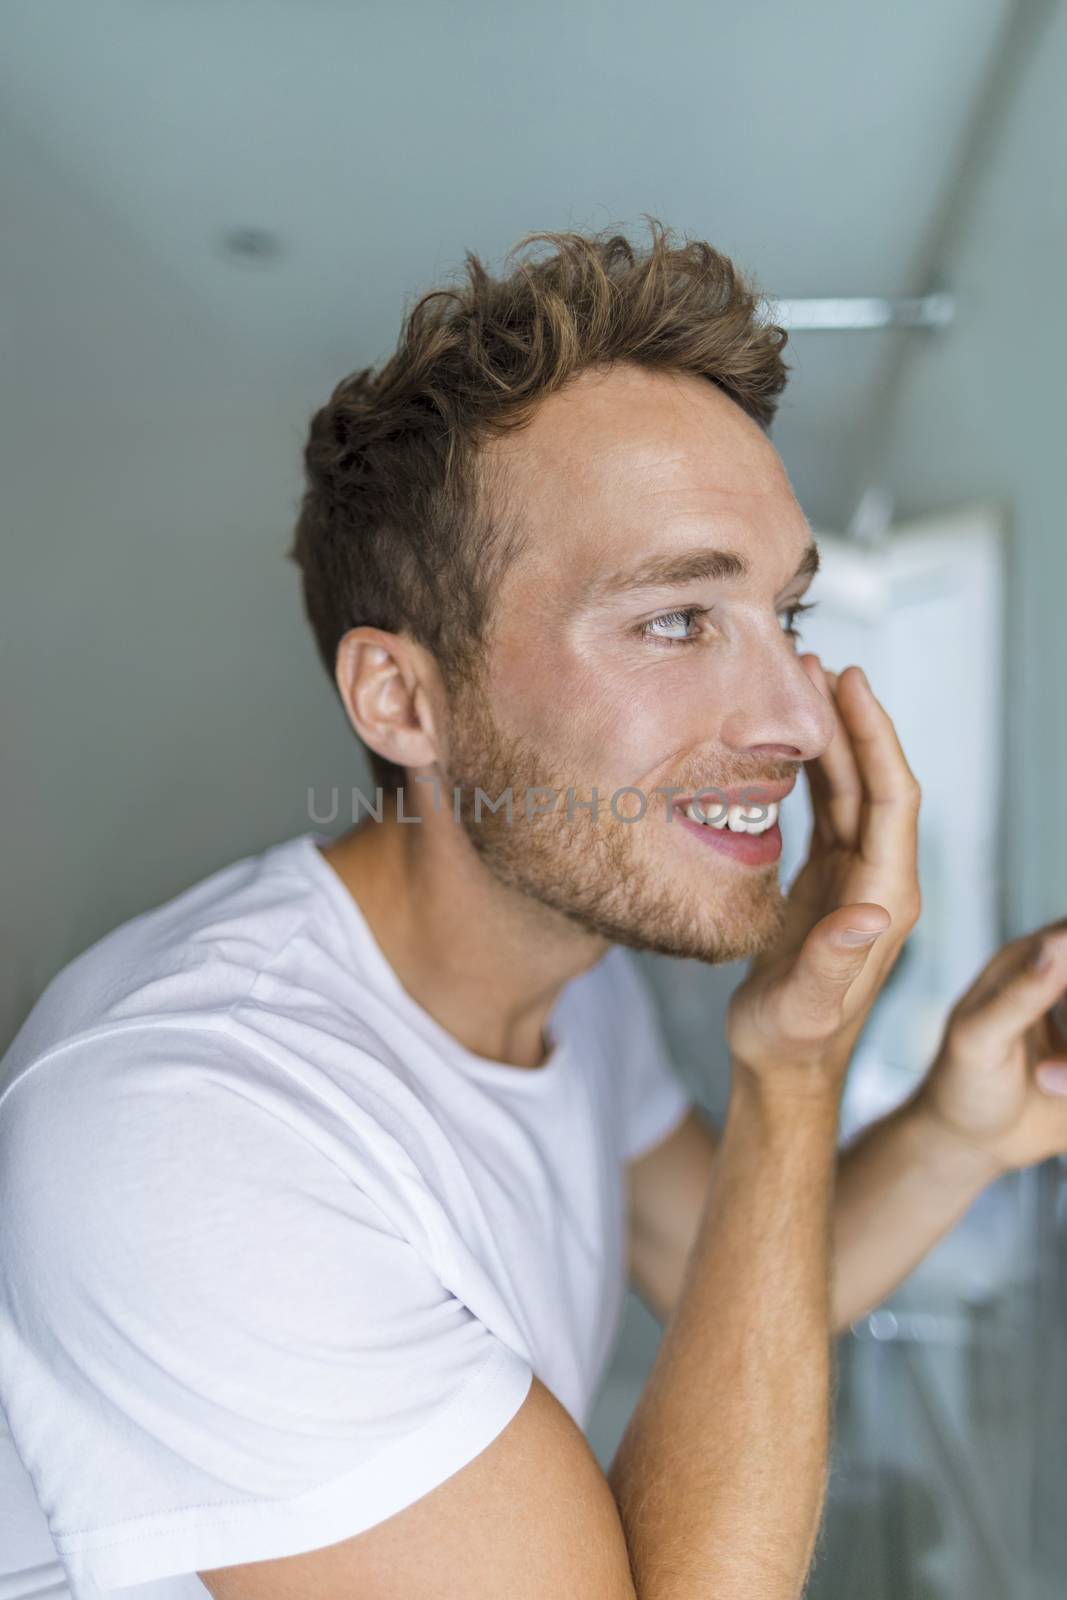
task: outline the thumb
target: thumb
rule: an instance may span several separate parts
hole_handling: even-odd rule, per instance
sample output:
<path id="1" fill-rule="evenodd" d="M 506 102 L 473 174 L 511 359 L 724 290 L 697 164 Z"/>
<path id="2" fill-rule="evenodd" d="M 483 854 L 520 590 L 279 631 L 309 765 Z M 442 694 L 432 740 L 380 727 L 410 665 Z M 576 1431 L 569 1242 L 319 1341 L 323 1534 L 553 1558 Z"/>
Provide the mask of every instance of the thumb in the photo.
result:
<path id="1" fill-rule="evenodd" d="M 850 986 L 864 969 L 875 940 L 891 926 L 890 912 L 877 903 L 866 902 L 839 908 L 818 922 L 809 932 L 785 981 L 782 999 L 789 1029 L 806 1036 L 834 1031 L 840 1022 L 842 1001 Z"/>

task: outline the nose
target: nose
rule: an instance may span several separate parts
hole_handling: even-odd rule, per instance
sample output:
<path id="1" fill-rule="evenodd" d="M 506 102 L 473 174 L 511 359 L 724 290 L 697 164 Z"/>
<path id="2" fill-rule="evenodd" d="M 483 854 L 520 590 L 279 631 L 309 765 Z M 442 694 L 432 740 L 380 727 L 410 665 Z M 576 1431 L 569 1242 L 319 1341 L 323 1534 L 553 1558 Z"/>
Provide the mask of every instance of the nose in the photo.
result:
<path id="1" fill-rule="evenodd" d="M 734 697 L 731 711 L 724 720 L 720 736 L 725 744 L 739 753 L 769 759 L 813 760 L 829 746 L 837 722 L 834 708 L 817 685 L 804 663 L 818 663 L 818 657 L 809 652 L 802 656 L 789 651 L 775 652 L 775 661 L 750 677 L 743 692 Z"/>

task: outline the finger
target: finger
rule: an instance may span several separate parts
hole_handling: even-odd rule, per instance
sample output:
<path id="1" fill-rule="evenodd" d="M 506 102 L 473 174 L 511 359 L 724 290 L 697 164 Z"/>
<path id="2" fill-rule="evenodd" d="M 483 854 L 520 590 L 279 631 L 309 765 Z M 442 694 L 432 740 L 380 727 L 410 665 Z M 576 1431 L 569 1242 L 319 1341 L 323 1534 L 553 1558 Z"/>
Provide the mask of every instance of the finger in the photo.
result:
<path id="1" fill-rule="evenodd" d="M 809 857 L 833 847 L 835 843 L 835 828 L 830 812 L 830 786 L 825 773 L 816 758 L 804 763 L 804 775 L 807 782 L 812 816 L 812 829 L 808 850 Z M 809 677 L 822 697 L 833 707 L 833 699 L 825 673 L 817 656 L 801 657 L 807 669 Z"/>
<path id="2" fill-rule="evenodd" d="M 828 746 L 819 756 L 804 764 L 811 794 L 813 814 L 819 819 L 819 841 L 830 846 L 852 847 L 857 840 L 862 796 L 862 786 L 849 734 L 842 719 L 835 691 L 836 675 L 828 675 L 816 655 L 801 658 L 809 677 L 834 711 L 834 731 Z"/>
<path id="3" fill-rule="evenodd" d="M 975 1011 L 1003 990 L 1022 970 L 1029 961 L 1037 958 L 1046 938 L 1067 929 L 1067 916 L 1044 925 L 1031 933 L 1020 936 L 1004 944 L 989 959 L 957 1002 L 954 1011 L 956 1015 Z"/>
<path id="4" fill-rule="evenodd" d="M 850 741 L 836 701 L 836 674 L 826 670 L 816 654 L 803 660 L 809 676 L 834 713 L 834 730 L 830 743 L 820 756 L 805 764 L 812 796 L 814 810 L 817 802 L 823 840 L 831 845 L 853 846 L 856 837 L 862 791 Z"/>
<path id="5" fill-rule="evenodd" d="M 905 756 L 891 718 L 875 696 L 862 669 L 854 664 L 839 675 L 837 703 L 852 745 L 863 796 L 859 829 L 859 846 L 864 859 L 874 866 L 913 870 L 917 853 L 920 788 Z"/>
<path id="6" fill-rule="evenodd" d="M 1042 937 L 1023 951 L 1014 974 L 1003 979 L 984 1000 L 952 1025 L 956 1042 L 966 1049 L 976 1042 L 991 1055 L 1002 1055 L 1037 1023 L 1061 997 L 1067 984 L 1067 931 Z"/>
<path id="7" fill-rule="evenodd" d="M 843 998 L 864 968 L 878 939 L 892 923 L 887 909 L 873 902 L 841 907 L 815 925 L 808 934 L 780 988 L 777 1008 L 784 1034 L 790 1039 L 813 1040 L 830 1036 L 841 1023 Z"/>
<path id="8" fill-rule="evenodd" d="M 818 767 L 816 760 L 804 763 L 804 774 L 807 781 L 812 820 L 812 825 L 807 854 L 810 857 L 818 852 L 829 850 L 836 844 L 836 832 L 830 813 L 830 791 L 825 776 Z"/>

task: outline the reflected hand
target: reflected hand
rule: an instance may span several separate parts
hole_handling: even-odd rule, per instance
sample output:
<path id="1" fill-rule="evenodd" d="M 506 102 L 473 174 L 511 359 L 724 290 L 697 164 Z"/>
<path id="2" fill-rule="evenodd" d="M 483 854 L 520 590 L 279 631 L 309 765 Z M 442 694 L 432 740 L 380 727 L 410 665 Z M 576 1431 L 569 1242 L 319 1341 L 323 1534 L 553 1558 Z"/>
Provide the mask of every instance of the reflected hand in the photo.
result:
<path id="1" fill-rule="evenodd" d="M 1067 918 L 1010 942 L 994 955 L 951 1011 L 934 1065 L 914 1100 L 957 1140 L 982 1152 L 989 1160 L 991 1176 L 1067 1152 L 1067 1021 L 1061 1029 L 1053 1012 L 1067 992 Z M 1042 971 L 1033 962 L 1044 953 L 1049 963 Z"/>
<path id="2" fill-rule="evenodd" d="M 781 935 L 769 949 L 755 957 L 727 1012 L 727 1035 L 735 1065 L 802 1086 L 795 1069 L 805 1064 L 840 1084 L 859 1033 L 922 908 L 917 873 L 917 825 L 921 792 L 903 753 L 890 717 L 875 697 L 861 668 L 851 665 L 839 676 L 825 673 L 815 654 L 799 658 L 813 683 L 835 709 L 835 731 L 826 751 L 805 765 L 814 822 L 806 861 L 788 893 Z M 843 944 L 841 936 L 849 928 L 876 932 L 874 947 Z"/>

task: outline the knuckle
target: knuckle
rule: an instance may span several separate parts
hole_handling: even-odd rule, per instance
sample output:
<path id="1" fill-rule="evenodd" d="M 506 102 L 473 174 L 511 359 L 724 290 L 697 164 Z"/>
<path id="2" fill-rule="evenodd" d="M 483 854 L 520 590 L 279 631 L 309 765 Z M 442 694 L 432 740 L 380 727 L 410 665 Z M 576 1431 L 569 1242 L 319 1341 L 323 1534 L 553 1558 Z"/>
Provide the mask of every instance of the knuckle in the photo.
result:
<path id="1" fill-rule="evenodd" d="M 900 908 L 899 917 L 899 923 L 912 929 L 918 922 L 922 912 L 922 898 L 921 893 L 918 889 L 914 889 L 903 898 Z"/>

